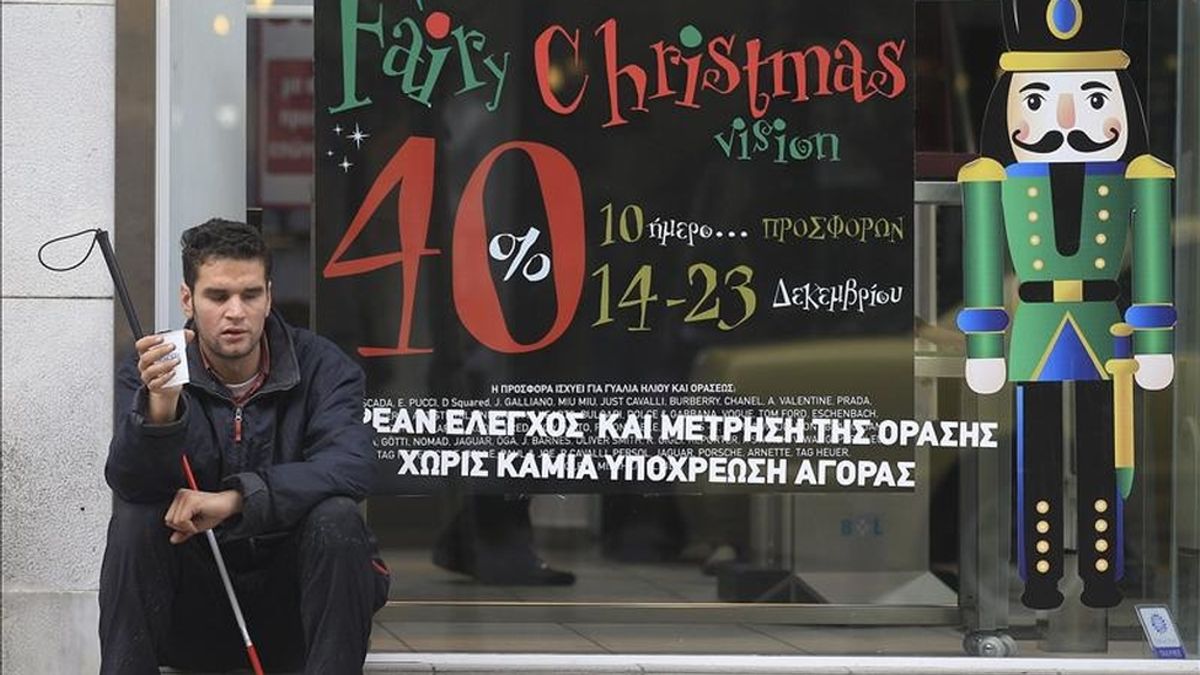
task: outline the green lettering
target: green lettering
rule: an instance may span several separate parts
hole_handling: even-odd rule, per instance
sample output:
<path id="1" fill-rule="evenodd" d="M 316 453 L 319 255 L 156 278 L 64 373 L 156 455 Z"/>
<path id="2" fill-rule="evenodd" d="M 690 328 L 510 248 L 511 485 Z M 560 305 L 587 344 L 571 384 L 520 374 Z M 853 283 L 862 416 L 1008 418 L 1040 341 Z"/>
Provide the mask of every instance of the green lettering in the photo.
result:
<path id="1" fill-rule="evenodd" d="M 329 108 L 329 112 L 333 114 L 371 104 L 370 97 L 359 97 L 356 85 L 358 42 L 358 32 L 362 31 L 374 34 L 381 49 L 383 45 L 383 10 L 381 5 L 377 19 L 372 23 L 363 23 L 358 20 L 358 0 L 341 0 L 341 5 L 343 93 L 342 102 L 337 106 Z"/>

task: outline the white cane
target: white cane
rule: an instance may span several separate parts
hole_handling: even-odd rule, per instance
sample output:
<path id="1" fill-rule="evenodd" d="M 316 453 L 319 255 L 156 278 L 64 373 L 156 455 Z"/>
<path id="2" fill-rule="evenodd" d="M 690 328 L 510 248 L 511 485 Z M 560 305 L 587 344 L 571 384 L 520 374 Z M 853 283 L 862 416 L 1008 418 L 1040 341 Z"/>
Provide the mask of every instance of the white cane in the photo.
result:
<path id="1" fill-rule="evenodd" d="M 237 599 L 213 530 L 204 531 L 218 568 L 220 576 L 233 611 L 247 651 L 248 657 L 255 675 L 263 675 L 262 667 L 254 645 L 251 639 L 239 604 Z M 189 485 L 192 490 L 199 490 L 187 456 L 181 455 L 184 471 Z"/>

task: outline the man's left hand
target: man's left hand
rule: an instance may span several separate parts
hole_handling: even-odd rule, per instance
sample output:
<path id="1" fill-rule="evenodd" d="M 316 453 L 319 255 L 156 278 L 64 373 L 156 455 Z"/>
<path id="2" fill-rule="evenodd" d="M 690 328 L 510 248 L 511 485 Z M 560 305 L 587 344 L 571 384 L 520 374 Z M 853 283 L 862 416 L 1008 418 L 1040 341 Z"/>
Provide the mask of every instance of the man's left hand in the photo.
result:
<path id="1" fill-rule="evenodd" d="M 242 507 L 242 496 L 237 490 L 227 490 L 219 492 L 208 492 L 192 490 L 184 488 L 178 491 L 165 516 L 165 525 L 174 531 L 170 537 L 171 544 L 180 544 L 194 536 L 215 527 L 228 518 L 240 512 Z"/>

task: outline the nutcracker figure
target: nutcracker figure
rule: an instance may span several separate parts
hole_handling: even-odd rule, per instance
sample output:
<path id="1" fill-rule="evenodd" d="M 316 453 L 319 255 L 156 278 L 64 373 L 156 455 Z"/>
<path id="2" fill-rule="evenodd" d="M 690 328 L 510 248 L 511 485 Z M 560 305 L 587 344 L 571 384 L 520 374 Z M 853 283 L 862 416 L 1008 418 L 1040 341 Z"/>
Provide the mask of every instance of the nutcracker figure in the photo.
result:
<path id="1" fill-rule="evenodd" d="M 999 59 L 1003 72 L 992 94 L 981 133 L 982 157 L 964 166 L 957 177 L 963 189 L 965 306 L 957 321 L 967 340 L 966 382 L 975 393 L 992 394 L 1013 381 L 1018 564 L 1025 586 L 1021 601 L 1030 608 L 1053 609 L 1064 600 L 1056 585 L 1063 575 L 1064 537 L 1062 390 L 1068 383 L 1075 388 L 1074 432 L 1077 482 L 1077 552 L 1083 604 L 1098 608 L 1114 607 L 1122 599 L 1117 584 L 1123 573 L 1123 502 L 1132 489 L 1134 467 L 1132 386 L 1160 390 L 1173 380 L 1173 301 L 1170 203 L 1174 169 L 1146 152 L 1146 129 L 1137 95 L 1126 70 L 1130 58 L 1121 48 L 1125 0 L 1002 0 L 1007 51 Z M 1005 249 L 1009 254 L 1019 284 L 1013 317 L 1006 312 L 1003 291 Z M 1123 295 L 1118 282 L 1129 239 L 1132 294 Z"/>

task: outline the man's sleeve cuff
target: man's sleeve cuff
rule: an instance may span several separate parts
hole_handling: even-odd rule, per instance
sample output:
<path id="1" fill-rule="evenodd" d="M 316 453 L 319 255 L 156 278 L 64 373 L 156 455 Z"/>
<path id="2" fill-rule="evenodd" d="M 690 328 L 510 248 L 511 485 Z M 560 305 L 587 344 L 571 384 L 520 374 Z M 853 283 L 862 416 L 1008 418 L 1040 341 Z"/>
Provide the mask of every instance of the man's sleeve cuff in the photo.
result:
<path id="1" fill-rule="evenodd" d="M 1125 321 L 1136 330 L 1151 330 L 1173 328 L 1176 322 L 1177 316 L 1174 306 L 1170 304 L 1134 304 L 1126 310 Z"/>
<path id="2" fill-rule="evenodd" d="M 238 518 L 226 522 L 230 527 L 226 530 L 225 539 L 236 539 L 248 537 L 264 531 L 268 516 L 269 504 L 269 491 L 261 476 L 253 472 L 242 472 L 222 479 L 222 489 L 236 489 L 242 495 L 242 510 Z"/>
<path id="3" fill-rule="evenodd" d="M 991 333 L 1002 332 L 1007 328 L 1009 321 L 1006 311 L 1000 308 L 967 308 L 960 311 L 955 322 L 962 333 Z"/>
<path id="4" fill-rule="evenodd" d="M 175 435 L 186 429 L 189 421 L 189 409 L 186 392 L 181 392 L 177 406 L 177 416 L 175 420 L 166 424 L 154 424 L 147 421 L 146 414 L 148 407 L 148 391 L 144 386 L 139 388 L 134 397 L 132 413 L 134 420 L 145 436 L 150 437 L 162 437 Z"/>

